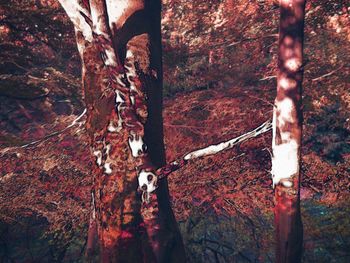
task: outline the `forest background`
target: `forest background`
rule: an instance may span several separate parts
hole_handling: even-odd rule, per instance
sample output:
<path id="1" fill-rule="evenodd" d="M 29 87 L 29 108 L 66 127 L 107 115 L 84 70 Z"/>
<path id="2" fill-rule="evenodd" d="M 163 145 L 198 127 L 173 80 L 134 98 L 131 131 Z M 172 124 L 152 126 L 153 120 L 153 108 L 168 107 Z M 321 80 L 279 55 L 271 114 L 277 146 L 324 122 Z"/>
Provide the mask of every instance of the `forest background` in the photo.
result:
<path id="1" fill-rule="evenodd" d="M 70 262 L 79 260 L 84 252 L 89 210 L 90 169 L 88 144 L 83 122 L 40 143 L 26 148 L 13 148 L 42 138 L 66 127 L 83 112 L 84 106 L 80 85 L 80 60 L 71 23 L 57 1 L 44 0 L 18 1 L 0 1 L 0 207 L 0 258 L 3 262 L 14 260 Z M 194 149 L 234 137 L 258 126 L 272 115 L 272 106 L 276 90 L 277 35 L 279 14 L 277 1 L 201 0 L 165 0 L 163 4 L 162 24 L 164 75 L 164 125 L 167 160 L 172 160 Z M 349 214 L 350 210 L 350 96 L 349 92 L 350 50 L 350 8 L 346 1 L 322 1 L 307 1 L 305 31 L 305 52 L 303 108 L 304 112 L 301 202 L 304 227 L 304 262 L 349 262 L 350 254 L 346 249 L 350 246 Z M 180 227 L 190 262 L 233 262 L 274 262 L 273 193 L 270 172 L 270 156 L 271 134 L 266 134 L 219 155 L 198 160 L 170 176 L 169 183 L 173 209 Z"/>

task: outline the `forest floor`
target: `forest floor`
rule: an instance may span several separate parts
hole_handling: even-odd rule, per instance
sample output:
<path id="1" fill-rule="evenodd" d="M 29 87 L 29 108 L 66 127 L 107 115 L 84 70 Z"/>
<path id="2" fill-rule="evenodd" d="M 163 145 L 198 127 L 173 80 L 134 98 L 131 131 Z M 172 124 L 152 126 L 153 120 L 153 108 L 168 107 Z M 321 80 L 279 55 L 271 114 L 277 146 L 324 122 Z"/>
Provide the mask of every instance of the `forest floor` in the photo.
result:
<path id="1" fill-rule="evenodd" d="M 66 262 L 79 261 L 84 250 L 88 215 L 90 181 L 88 147 L 83 124 L 38 144 L 24 149 L 11 148 L 0 156 L 1 177 L 0 206 L 1 214 L 0 237 L 2 262 L 49 262 L 53 260 Z M 267 133 L 223 153 L 197 160 L 171 175 L 169 179 L 170 191 L 174 211 L 179 223 L 190 262 L 274 262 L 273 191 L 271 184 L 269 151 L 272 134 Z M 171 99 L 166 99 L 164 107 L 164 122 L 167 159 L 172 160 L 194 149 L 237 136 L 256 127 L 271 116 L 271 106 L 267 102 L 272 90 L 267 86 L 258 90 L 236 87 L 179 93 Z M 335 164 L 326 161 L 304 146 L 302 170 L 301 206 L 304 229 L 304 262 L 349 262 L 350 231 L 349 156 L 345 156 L 345 161 Z M 64 118 L 55 128 L 64 127 L 71 123 L 73 116 Z"/>
<path id="2" fill-rule="evenodd" d="M 55 0 L 23 1 L 12 0 L 0 6 L 0 38 L 1 42 L 0 69 L 0 262 L 81 262 L 86 240 L 91 184 L 89 149 L 84 124 L 84 117 L 73 127 L 36 144 L 23 148 L 19 146 L 42 138 L 71 124 L 84 110 L 79 78 L 80 64 L 72 27 Z M 270 0 L 261 8 L 256 1 L 242 1 L 230 9 L 218 1 L 198 1 L 198 8 L 193 9 L 191 0 L 166 0 L 164 4 L 164 65 L 165 69 L 164 128 L 167 160 L 171 161 L 193 150 L 238 136 L 257 127 L 271 117 L 276 84 L 273 76 L 275 69 L 276 40 L 270 37 L 255 39 L 257 35 L 272 36 L 276 34 L 278 11 Z M 304 230 L 304 247 L 303 262 L 350 262 L 350 110 L 349 77 L 350 73 L 349 18 L 340 1 L 309 1 L 307 8 L 303 105 L 304 115 L 302 160 L 301 207 Z M 270 169 L 271 133 L 269 132 L 222 153 L 197 160 L 168 177 L 173 210 L 178 221 L 190 262 L 274 262 L 273 190 Z M 205 20 L 222 9 L 241 14 L 237 19 L 229 14 L 217 15 L 227 21 L 224 27 L 216 27 L 213 34 L 207 33 L 213 22 Z M 215 39 L 224 43 L 212 45 L 218 56 L 211 59 L 212 51 L 206 49 Z M 186 36 L 179 43 L 178 36 Z"/>

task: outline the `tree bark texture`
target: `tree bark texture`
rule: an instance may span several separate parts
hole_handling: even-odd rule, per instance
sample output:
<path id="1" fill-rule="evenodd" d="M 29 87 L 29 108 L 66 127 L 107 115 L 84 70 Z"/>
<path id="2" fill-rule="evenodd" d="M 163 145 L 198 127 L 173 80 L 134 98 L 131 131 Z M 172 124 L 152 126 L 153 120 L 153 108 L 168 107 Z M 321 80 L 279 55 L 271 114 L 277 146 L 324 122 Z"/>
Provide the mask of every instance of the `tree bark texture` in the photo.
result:
<path id="1" fill-rule="evenodd" d="M 300 212 L 300 158 L 302 127 L 302 104 L 301 99 L 302 89 L 303 69 L 302 65 L 303 57 L 303 39 L 305 0 L 280 0 L 280 7 L 279 51 L 277 82 L 277 93 L 273 116 L 273 136 L 272 147 L 273 151 L 272 164 L 272 168 L 273 184 L 275 188 L 275 203 L 276 253 L 276 262 L 301 262 L 302 250 L 303 231 Z"/>
<path id="2" fill-rule="evenodd" d="M 170 204 L 166 179 L 158 182 L 155 170 L 165 164 L 162 123 L 162 63 L 160 25 L 161 2 L 156 0 L 95 0 L 85 1 L 59 0 L 74 25 L 76 33 L 78 49 L 82 59 L 82 74 L 84 94 L 87 110 L 87 122 L 86 127 L 90 137 L 91 153 L 95 164 L 92 171 L 93 181 L 91 211 L 87 253 L 91 255 L 94 250 L 94 239 L 97 234 L 101 251 L 100 256 L 101 262 L 185 262 L 185 255 L 181 237 Z"/>

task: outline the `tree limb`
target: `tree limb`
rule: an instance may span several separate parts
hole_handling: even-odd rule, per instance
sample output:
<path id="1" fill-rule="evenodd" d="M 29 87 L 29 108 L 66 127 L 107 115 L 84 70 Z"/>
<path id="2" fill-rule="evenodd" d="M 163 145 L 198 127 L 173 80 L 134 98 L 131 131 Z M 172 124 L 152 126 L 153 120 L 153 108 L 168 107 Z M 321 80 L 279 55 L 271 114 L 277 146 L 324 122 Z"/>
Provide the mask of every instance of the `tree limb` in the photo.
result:
<path id="1" fill-rule="evenodd" d="M 320 76 L 311 80 L 314 81 L 312 82 L 320 80 L 324 78 L 332 75 L 341 69 L 344 65 L 341 65 L 340 67 L 332 71 L 330 71 L 330 72 Z"/>
<path id="2" fill-rule="evenodd" d="M 277 76 L 275 75 L 270 75 L 272 76 L 267 76 L 260 79 L 258 80 L 260 81 L 269 80 L 277 78 Z"/>
<path id="3" fill-rule="evenodd" d="M 220 143 L 215 145 L 211 145 L 201 149 L 196 150 L 186 154 L 185 156 L 177 160 L 173 161 L 161 168 L 157 170 L 158 180 L 166 177 L 171 173 L 179 169 L 188 163 L 188 161 L 207 156 L 216 154 L 222 151 L 227 150 L 233 148 L 233 146 L 243 142 L 251 138 L 253 138 L 270 130 L 271 130 L 272 126 L 271 120 L 268 120 L 255 129 L 237 137 Z"/>
<path id="4" fill-rule="evenodd" d="M 80 124 L 78 121 L 85 115 L 87 110 L 85 108 L 82 113 L 75 119 L 74 119 L 72 123 L 67 126 L 63 129 L 58 131 L 53 132 L 39 139 L 22 145 L 14 147 L 8 147 L 1 150 L 0 153 L 2 155 L 9 151 L 18 149 L 22 148 L 26 148 L 30 146 L 33 146 L 42 142 L 46 141 L 51 138 L 60 134 L 61 134 L 66 131 L 78 124 Z"/>

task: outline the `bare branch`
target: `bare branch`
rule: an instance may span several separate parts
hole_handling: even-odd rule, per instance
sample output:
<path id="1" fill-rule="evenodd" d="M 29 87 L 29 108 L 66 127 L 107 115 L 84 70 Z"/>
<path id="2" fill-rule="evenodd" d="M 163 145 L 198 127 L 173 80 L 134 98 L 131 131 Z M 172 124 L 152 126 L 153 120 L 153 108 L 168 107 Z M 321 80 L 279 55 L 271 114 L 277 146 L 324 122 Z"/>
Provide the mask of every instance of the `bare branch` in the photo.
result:
<path id="1" fill-rule="evenodd" d="M 277 76 L 275 75 L 270 75 L 272 76 L 267 76 L 260 79 L 258 80 L 261 81 L 268 80 L 277 78 Z"/>
<path id="2" fill-rule="evenodd" d="M 229 47 L 237 45 L 243 42 L 253 41 L 266 38 L 278 38 L 278 34 L 270 34 L 262 36 L 247 38 L 242 38 L 242 39 L 238 41 L 234 41 L 226 45 L 226 47 Z"/>
<path id="3" fill-rule="evenodd" d="M 252 98 L 263 102 L 268 105 L 273 106 L 274 106 L 274 104 L 265 99 L 263 99 L 259 97 L 245 93 L 244 94 L 244 95 L 250 98 Z"/>
<path id="4" fill-rule="evenodd" d="M 267 34 L 269 35 L 255 37 L 251 38 L 241 38 L 241 39 L 236 41 L 234 40 L 229 40 L 219 43 L 214 44 L 206 47 L 199 51 L 190 52 L 186 55 L 192 57 L 201 56 L 203 53 L 203 51 L 208 51 L 216 48 L 221 47 L 225 48 L 230 47 L 237 45 L 238 45 L 244 42 L 255 41 L 260 39 L 269 38 L 277 38 L 278 36 L 278 34 Z"/>
<path id="5" fill-rule="evenodd" d="M 233 146 L 243 142 L 251 138 L 257 137 L 259 135 L 271 130 L 272 126 L 271 120 L 268 120 L 255 129 L 237 137 L 220 143 L 216 145 L 211 145 L 207 147 L 193 151 L 185 155 L 183 158 L 176 160 L 157 170 L 158 180 L 166 177 L 171 173 L 179 169 L 188 163 L 188 161 L 199 158 L 219 153 L 221 151 L 233 148 Z"/>
<path id="6" fill-rule="evenodd" d="M 21 148 L 25 148 L 47 140 L 52 137 L 62 133 L 74 126 L 77 125 L 79 120 L 85 115 L 87 110 L 85 108 L 84 110 L 77 118 L 73 120 L 73 122 L 63 129 L 59 131 L 56 131 L 48 135 L 43 138 L 29 143 L 24 145 L 20 146 Z"/>
<path id="7" fill-rule="evenodd" d="M 232 139 L 228 141 L 222 142 L 216 145 L 212 145 L 205 148 L 194 151 L 185 155 L 184 160 L 188 160 L 206 156 L 215 154 L 224 150 L 231 149 L 235 145 L 242 142 L 254 137 L 255 137 L 271 129 L 272 125 L 270 120 L 269 120 L 264 123 L 255 129 L 240 136 Z"/>
<path id="8" fill-rule="evenodd" d="M 320 76 L 316 78 L 312 79 L 312 81 L 316 81 L 320 80 L 324 78 L 332 75 L 341 69 L 344 65 L 341 65 L 340 67 L 330 72 Z"/>
<path id="9" fill-rule="evenodd" d="M 63 133 L 71 128 L 76 125 L 78 124 L 82 125 L 78 121 L 85 115 L 87 110 L 85 108 L 84 110 L 77 118 L 73 120 L 74 121 L 63 129 L 58 131 L 56 131 L 51 133 L 42 138 L 31 142 L 20 146 L 12 147 L 8 147 L 1 150 L 0 153 L 2 155 L 11 150 L 13 150 L 23 148 L 27 148 L 27 147 L 35 145 L 39 143 L 44 142 L 53 137 Z"/>

